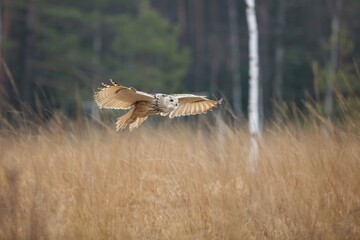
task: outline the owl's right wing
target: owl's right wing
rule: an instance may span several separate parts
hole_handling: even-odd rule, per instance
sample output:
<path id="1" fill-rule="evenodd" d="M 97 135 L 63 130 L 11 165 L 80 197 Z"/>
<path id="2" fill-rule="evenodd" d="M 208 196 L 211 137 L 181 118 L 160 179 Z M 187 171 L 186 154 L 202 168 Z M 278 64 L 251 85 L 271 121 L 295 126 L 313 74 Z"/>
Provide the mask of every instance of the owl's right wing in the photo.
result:
<path id="1" fill-rule="evenodd" d="M 171 96 L 173 96 L 177 97 L 179 101 L 179 106 L 169 114 L 170 119 L 171 118 L 183 116 L 201 114 L 205 113 L 213 108 L 219 106 L 222 102 L 222 98 L 218 101 L 212 100 L 204 96 L 200 96 L 191 94 L 175 94 Z"/>
<path id="2" fill-rule="evenodd" d="M 117 84 L 111 80 L 112 85 L 107 84 L 103 84 L 104 87 L 94 94 L 95 101 L 100 108 L 117 109 L 128 109 L 132 107 L 136 102 L 141 101 L 145 101 L 152 102 L 154 98 L 153 95 L 143 92 L 135 90 L 137 89 L 125 87 Z"/>

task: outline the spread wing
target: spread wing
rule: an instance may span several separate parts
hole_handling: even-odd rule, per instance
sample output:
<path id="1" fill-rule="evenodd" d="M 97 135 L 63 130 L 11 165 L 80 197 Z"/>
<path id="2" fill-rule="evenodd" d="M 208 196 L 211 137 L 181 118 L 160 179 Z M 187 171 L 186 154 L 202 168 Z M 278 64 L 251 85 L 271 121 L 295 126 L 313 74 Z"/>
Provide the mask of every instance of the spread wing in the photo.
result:
<path id="1" fill-rule="evenodd" d="M 208 99 L 207 97 L 190 94 L 175 94 L 171 96 L 173 96 L 177 97 L 179 101 L 179 105 L 176 109 L 171 112 L 169 116 L 170 118 L 189 115 L 193 115 L 205 113 L 213 108 L 218 106 L 222 101 L 222 99 L 218 101 Z"/>
<path id="2" fill-rule="evenodd" d="M 136 102 L 141 101 L 146 101 L 151 102 L 155 98 L 150 94 L 143 92 L 135 90 L 137 89 L 125 87 L 117 84 L 111 80 L 112 85 L 103 84 L 104 87 L 94 94 L 95 103 L 96 102 L 100 108 L 121 109 L 128 109 L 132 107 Z"/>

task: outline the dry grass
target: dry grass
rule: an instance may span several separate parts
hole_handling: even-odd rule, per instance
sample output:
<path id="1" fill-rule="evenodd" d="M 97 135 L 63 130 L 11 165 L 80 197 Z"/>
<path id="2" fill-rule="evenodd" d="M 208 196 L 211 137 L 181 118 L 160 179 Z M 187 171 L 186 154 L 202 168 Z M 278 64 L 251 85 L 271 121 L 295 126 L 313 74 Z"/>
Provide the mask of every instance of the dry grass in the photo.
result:
<path id="1" fill-rule="evenodd" d="M 260 157 L 257 172 L 248 172 L 249 138 L 246 131 L 225 129 L 220 133 L 216 129 L 195 131 L 185 127 L 167 127 L 156 129 L 144 126 L 132 133 L 116 133 L 111 129 L 87 126 L 80 130 L 55 124 L 45 127 L 39 127 L 36 133 L 22 130 L 11 133 L 3 132 L 0 137 L 0 239 L 360 239 L 360 140 L 358 126 L 332 130 L 325 138 L 321 128 L 314 125 L 300 131 L 294 127 L 272 128 L 264 134 L 260 146 Z"/>

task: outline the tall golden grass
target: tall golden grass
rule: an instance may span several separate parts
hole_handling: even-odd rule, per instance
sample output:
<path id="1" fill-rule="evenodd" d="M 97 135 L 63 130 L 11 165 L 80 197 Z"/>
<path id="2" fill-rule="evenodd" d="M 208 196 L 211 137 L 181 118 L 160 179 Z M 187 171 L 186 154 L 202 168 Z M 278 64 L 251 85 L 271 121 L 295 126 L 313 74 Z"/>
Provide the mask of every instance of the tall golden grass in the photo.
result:
<path id="1" fill-rule="evenodd" d="M 348 124 L 338 128 L 328 128 L 326 135 L 323 128 L 314 123 L 303 129 L 293 126 L 271 126 L 261 136 L 259 161 L 255 172 L 249 171 L 249 137 L 245 129 L 232 129 L 225 125 L 203 129 L 178 125 L 159 127 L 144 126 L 131 133 L 125 132 L 117 133 L 111 128 L 95 126 L 90 124 L 65 126 L 61 122 L 30 129 L 23 128 L 2 130 L 0 137 L 0 239 L 360 239 L 360 140 L 358 124 Z"/>

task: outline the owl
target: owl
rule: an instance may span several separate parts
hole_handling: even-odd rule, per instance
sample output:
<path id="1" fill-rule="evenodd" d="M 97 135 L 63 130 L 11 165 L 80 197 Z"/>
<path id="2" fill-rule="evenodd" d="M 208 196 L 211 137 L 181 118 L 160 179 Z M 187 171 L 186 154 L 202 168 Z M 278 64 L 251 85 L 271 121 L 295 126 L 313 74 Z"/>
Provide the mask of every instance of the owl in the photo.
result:
<path id="1" fill-rule="evenodd" d="M 204 96 L 200 96 L 191 94 L 171 94 L 171 95 L 159 93 L 153 94 L 149 94 L 135 89 L 119 85 L 112 80 L 110 80 L 112 84 L 102 84 L 104 88 L 100 88 L 99 91 L 94 94 L 95 101 L 100 108 L 115 109 L 130 109 L 129 111 L 117 119 L 116 126 L 117 131 L 124 129 L 128 126 L 130 131 L 140 126 L 149 116 L 154 115 L 168 116 L 171 118 L 189 115 L 193 115 L 205 113 L 213 108 L 219 106 L 222 102 L 222 98 L 218 101 L 208 99 Z"/>

